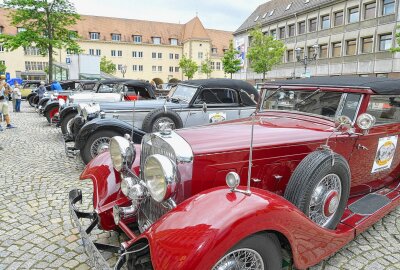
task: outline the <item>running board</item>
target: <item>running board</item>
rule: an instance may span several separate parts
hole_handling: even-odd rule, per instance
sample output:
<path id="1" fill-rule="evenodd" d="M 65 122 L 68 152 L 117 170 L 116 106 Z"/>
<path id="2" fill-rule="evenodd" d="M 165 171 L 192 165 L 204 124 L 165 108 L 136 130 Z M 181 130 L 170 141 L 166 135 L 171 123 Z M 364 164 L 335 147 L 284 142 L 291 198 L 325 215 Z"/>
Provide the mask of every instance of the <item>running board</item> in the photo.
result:
<path id="1" fill-rule="evenodd" d="M 348 206 L 348 209 L 354 213 L 360 215 L 371 215 L 382 208 L 390 203 L 391 201 L 390 199 L 383 195 L 373 193 L 367 195 L 353 203 Z"/>

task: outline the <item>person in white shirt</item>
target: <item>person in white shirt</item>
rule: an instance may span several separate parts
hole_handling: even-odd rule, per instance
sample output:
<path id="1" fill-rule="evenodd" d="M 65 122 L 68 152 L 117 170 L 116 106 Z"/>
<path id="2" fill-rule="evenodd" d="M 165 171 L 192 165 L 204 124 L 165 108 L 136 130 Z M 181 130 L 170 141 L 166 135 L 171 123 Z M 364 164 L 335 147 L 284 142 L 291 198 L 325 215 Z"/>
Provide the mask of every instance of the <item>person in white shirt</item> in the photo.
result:
<path id="1" fill-rule="evenodd" d="M 15 83 L 15 86 L 13 90 L 13 100 L 15 100 L 15 104 L 14 111 L 16 112 L 20 112 L 20 109 L 22 96 L 21 92 L 19 88 L 19 84 L 17 83 Z"/>

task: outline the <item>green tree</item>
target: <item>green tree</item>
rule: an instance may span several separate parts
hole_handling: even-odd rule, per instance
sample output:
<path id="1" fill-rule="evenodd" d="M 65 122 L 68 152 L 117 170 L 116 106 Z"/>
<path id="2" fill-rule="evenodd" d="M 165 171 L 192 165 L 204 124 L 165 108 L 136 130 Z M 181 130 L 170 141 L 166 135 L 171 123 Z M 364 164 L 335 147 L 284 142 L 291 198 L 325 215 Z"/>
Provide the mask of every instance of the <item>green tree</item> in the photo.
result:
<path id="1" fill-rule="evenodd" d="M 247 57 L 250 62 L 250 67 L 257 73 L 263 73 L 263 80 L 265 80 L 266 73 L 272 69 L 277 64 L 281 63 L 285 49 L 283 42 L 279 40 L 277 40 L 273 37 L 269 35 L 264 35 L 259 27 L 258 27 L 249 32 L 251 37 L 252 37 L 252 41 L 248 50 Z"/>
<path id="2" fill-rule="evenodd" d="M 237 56 L 240 52 L 233 47 L 233 41 L 231 40 L 229 45 L 229 49 L 225 51 L 224 55 L 222 59 L 223 68 L 225 72 L 230 74 L 232 80 L 232 74 L 235 73 L 241 69 L 241 60 L 237 58 Z"/>
<path id="3" fill-rule="evenodd" d="M 206 74 L 207 78 L 207 80 L 210 76 L 212 72 L 211 65 L 211 59 L 207 57 L 205 61 L 202 62 L 200 68 L 202 73 Z"/>
<path id="4" fill-rule="evenodd" d="M 400 44 L 400 32 L 398 32 L 395 34 L 396 40 L 396 42 L 399 46 Z M 390 51 L 393 53 L 400 52 L 400 47 L 396 47 L 394 48 L 390 48 Z M 400 25 L 399 26 L 398 24 L 397 29 L 400 29 Z"/>
<path id="5" fill-rule="evenodd" d="M 0 42 L 4 43 L 4 47 L 11 50 L 14 50 L 20 47 L 36 46 L 43 55 L 48 55 L 49 63 L 49 79 L 51 82 L 53 75 L 53 55 L 56 49 L 67 48 L 73 50 L 79 51 L 79 46 L 75 40 L 77 33 L 68 29 L 70 26 L 75 25 L 77 20 L 80 18 L 75 9 L 74 5 L 68 0 L 54 0 L 50 2 L 47 0 L 4 0 L 4 7 L 10 11 L 9 16 L 12 25 L 24 30 L 15 35 L 9 35 L 3 34 L 0 38 Z"/>
<path id="6" fill-rule="evenodd" d="M 7 68 L 5 64 L 4 63 L 0 61 L 0 74 L 4 74 L 5 73 Z"/>
<path id="7" fill-rule="evenodd" d="M 101 59 L 100 64 L 100 70 L 105 73 L 110 74 L 115 74 L 116 70 L 116 65 L 110 60 L 108 60 L 104 55 Z"/>
<path id="8" fill-rule="evenodd" d="M 179 62 L 179 66 L 182 70 L 183 73 L 189 80 L 192 79 L 195 73 L 198 69 L 198 66 L 195 61 L 191 60 L 184 55 L 183 56 Z"/>

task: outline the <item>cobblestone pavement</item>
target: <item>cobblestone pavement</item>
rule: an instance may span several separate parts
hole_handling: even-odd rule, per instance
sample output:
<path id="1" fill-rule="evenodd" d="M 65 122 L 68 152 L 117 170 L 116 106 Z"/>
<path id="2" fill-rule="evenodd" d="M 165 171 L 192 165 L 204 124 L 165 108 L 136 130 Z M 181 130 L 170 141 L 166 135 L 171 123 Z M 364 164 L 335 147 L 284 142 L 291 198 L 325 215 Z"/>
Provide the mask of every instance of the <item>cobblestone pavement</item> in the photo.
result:
<path id="1" fill-rule="evenodd" d="M 68 209 L 67 198 L 68 190 L 77 187 L 83 189 L 85 208 L 89 208 L 91 189 L 91 183 L 87 181 L 79 181 L 78 177 L 84 167 L 80 159 L 69 159 L 65 156 L 60 131 L 54 127 L 50 127 L 44 117 L 39 116 L 27 103 L 23 102 L 21 113 L 12 113 L 12 121 L 18 128 L 0 133 L 0 145 L 4 148 L 0 153 L 0 269 L 90 269 L 87 257 L 84 253 L 79 236 L 70 218 Z M 353 269 L 400 269 L 400 206 L 376 224 L 330 258 L 311 268 L 312 270 Z M 119 236 L 115 233 L 104 233 L 96 232 L 94 237 L 106 242 L 111 238 L 116 241 Z"/>

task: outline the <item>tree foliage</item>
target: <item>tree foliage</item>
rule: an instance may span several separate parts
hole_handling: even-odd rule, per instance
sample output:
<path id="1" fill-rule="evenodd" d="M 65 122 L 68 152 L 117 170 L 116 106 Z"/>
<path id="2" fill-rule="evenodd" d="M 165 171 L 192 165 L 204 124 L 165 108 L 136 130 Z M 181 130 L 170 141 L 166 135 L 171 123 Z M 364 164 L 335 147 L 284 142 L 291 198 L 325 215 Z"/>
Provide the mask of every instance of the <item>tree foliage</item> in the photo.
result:
<path id="1" fill-rule="evenodd" d="M 264 35 L 259 26 L 250 32 L 250 36 L 252 37 L 252 41 L 248 50 L 247 57 L 250 62 L 250 67 L 257 73 L 263 73 L 263 81 L 265 78 L 265 76 L 268 71 L 272 70 L 273 67 L 278 64 L 281 63 L 285 49 L 283 42 L 279 40 L 277 40 L 273 37 L 268 35 Z"/>
<path id="2" fill-rule="evenodd" d="M 210 76 L 212 72 L 211 65 L 211 60 L 212 59 L 208 58 L 206 60 L 202 62 L 200 68 L 202 73 L 206 74 L 207 78 L 207 80 Z"/>
<path id="3" fill-rule="evenodd" d="M 108 60 L 104 55 L 101 59 L 100 64 L 100 70 L 105 73 L 109 74 L 113 74 L 112 75 L 116 73 L 116 65 L 110 60 Z"/>
<path id="4" fill-rule="evenodd" d="M 396 42 L 399 46 L 400 44 L 400 32 L 397 31 L 395 35 L 396 39 Z M 393 53 L 400 52 L 400 47 L 393 47 L 395 48 L 390 48 L 390 51 Z M 399 26 L 398 24 L 397 29 L 400 29 L 400 25 Z"/>
<path id="5" fill-rule="evenodd" d="M 183 73 L 189 80 L 192 79 L 195 73 L 198 69 L 198 66 L 195 61 L 186 57 L 184 54 L 183 56 L 179 62 L 179 66 L 182 70 Z"/>
<path id="6" fill-rule="evenodd" d="M 229 49 L 225 51 L 224 55 L 222 59 L 223 68 L 225 72 L 225 73 L 229 73 L 231 78 L 232 78 L 232 74 L 238 72 L 241 68 L 241 61 L 237 56 L 240 52 L 233 47 L 233 41 L 231 40 L 229 45 Z"/>
<path id="7" fill-rule="evenodd" d="M 169 83 L 178 83 L 181 81 L 179 79 L 175 78 L 171 78 L 169 81 Z"/>
<path id="8" fill-rule="evenodd" d="M 162 79 L 157 77 L 158 78 L 153 78 L 153 80 L 157 86 L 163 84 L 164 83 Z"/>
<path id="9" fill-rule="evenodd" d="M 2 62 L 0 60 L 0 74 L 4 74 L 5 73 L 7 69 L 6 65 Z"/>
<path id="10" fill-rule="evenodd" d="M 68 0 L 54 0 L 50 2 L 47 0 L 4 0 L 4 7 L 9 10 L 9 14 L 11 25 L 24 29 L 15 35 L 2 34 L 0 38 L 0 42 L 4 43 L 4 47 L 10 50 L 14 50 L 20 47 L 36 46 L 42 55 L 48 55 L 49 63 L 49 80 L 52 80 L 53 55 L 55 49 L 67 48 L 73 50 L 79 51 L 79 46 L 75 40 L 77 36 L 76 32 L 70 31 L 69 27 L 76 24 L 80 17 L 76 12 L 74 5 Z"/>

